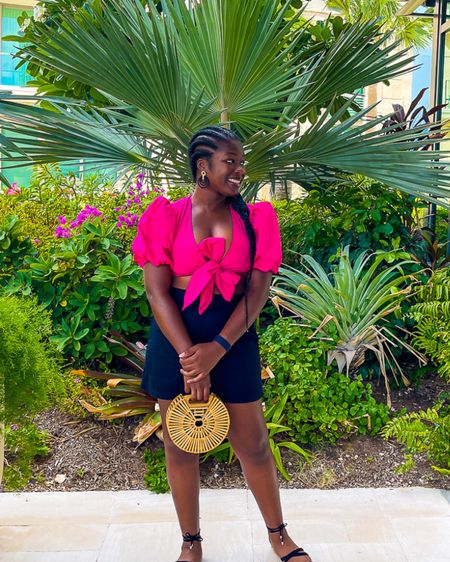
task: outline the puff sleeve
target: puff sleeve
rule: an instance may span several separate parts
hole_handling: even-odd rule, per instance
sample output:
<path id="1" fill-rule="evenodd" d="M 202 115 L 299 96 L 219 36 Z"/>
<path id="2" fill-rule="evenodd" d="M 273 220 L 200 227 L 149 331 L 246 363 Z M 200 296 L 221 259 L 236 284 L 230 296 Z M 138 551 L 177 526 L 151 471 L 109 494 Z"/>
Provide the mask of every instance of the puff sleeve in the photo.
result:
<path id="1" fill-rule="evenodd" d="M 250 220 L 255 231 L 256 239 L 256 251 L 254 263 L 254 268 L 265 272 L 272 271 L 272 273 L 277 273 L 282 260 L 282 252 L 280 232 L 276 213 L 272 205 L 268 202 L 260 202 L 249 206 L 250 216 Z"/>
<path id="2" fill-rule="evenodd" d="M 163 196 L 159 196 L 149 205 L 140 218 L 137 227 L 137 234 L 132 243 L 132 253 L 137 264 L 142 267 L 149 262 L 156 266 L 165 264 L 172 265 L 171 244 L 174 227 L 174 218 L 171 209 L 170 201 Z"/>

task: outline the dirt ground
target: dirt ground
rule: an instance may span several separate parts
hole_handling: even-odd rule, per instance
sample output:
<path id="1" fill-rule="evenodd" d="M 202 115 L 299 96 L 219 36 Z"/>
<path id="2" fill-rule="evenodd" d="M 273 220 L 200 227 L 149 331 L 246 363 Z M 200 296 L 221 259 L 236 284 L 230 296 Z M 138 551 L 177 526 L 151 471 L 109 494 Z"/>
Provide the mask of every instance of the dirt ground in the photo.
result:
<path id="1" fill-rule="evenodd" d="M 134 419 L 127 419 L 118 423 L 99 421 L 92 416 L 82 419 L 71 416 L 55 408 L 38 416 L 35 420 L 39 428 L 49 431 L 51 453 L 34 464 L 34 477 L 23 491 L 125 490 L 144 488 L 145 463 L 142 459 L 144 448 L 163 446 L 156 436 L 138 447 L 132 441 L 133 431 L 138 422 Z M 404 447 L 395 442 L 377 438 L 355 436 L 332 445 L 323 444 L 312 449 L 313 456 L 311 462 L 305 462 L 289 452 L 283 456 L 285 466 L 292 477 L 288 482 L 280 476 L 280 485 L 284 487 L 306 488 L 390 487 L 417 486 L 443 488 L 448 489 L 450 480 L 433 470 L 423 455 L 414 455 L 415 467 L 403 474 L 396 470 L 404 461 Z M 428 407 L 435 403 L 440 392 L 450 390 L 450 386 L 434 376 L 423 381 L 418 392 L 413 388 L 392 393 L 393 408 L 397 410 L 404 406 L 410 411 Z M 230 465 L 209 459 L 200 465 L 202 486 L 206 488 L 223 488 L 246 487 L 237 461 Z M 383 393 L 378 390 L 380 400 Z"/>

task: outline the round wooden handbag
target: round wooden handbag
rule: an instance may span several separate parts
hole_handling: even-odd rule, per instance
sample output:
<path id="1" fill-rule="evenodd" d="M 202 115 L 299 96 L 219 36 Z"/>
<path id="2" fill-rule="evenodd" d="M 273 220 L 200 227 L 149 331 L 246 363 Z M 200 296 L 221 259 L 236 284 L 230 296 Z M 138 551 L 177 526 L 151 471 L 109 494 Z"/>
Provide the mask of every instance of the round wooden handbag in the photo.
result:
<path id="1" fill-rule="evenodd" d="M 199 402 L 191 401 L 191 396 L 179 394 L 171 403 L 167 410 L 166 421 L 168 432 L 171 439 L 181 450 L 191 453 L 204 453 L 213 449 L 223 441 L 228 433 L 230 422 L 229 414 L 224 404 L 215 394 L 211 393 L 208 402 Z"/>

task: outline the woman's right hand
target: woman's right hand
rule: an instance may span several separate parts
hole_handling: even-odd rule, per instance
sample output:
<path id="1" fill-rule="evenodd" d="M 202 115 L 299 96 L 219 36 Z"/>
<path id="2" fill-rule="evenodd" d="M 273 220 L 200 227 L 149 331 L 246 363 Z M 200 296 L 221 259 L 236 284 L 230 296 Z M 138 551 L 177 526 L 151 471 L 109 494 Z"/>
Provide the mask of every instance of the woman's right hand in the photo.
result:
<path id="1" fill-rule="evenodd" d="M 210 375 L 209 373 L 208 375 L 198 382 L 186 384 L 190 377 L 184 377 L 184 385 L 186 393 L 191 393 L 191 400 L 203 402 L 201 401 L 207 402 L 209 398 L 211 384 Z"/>

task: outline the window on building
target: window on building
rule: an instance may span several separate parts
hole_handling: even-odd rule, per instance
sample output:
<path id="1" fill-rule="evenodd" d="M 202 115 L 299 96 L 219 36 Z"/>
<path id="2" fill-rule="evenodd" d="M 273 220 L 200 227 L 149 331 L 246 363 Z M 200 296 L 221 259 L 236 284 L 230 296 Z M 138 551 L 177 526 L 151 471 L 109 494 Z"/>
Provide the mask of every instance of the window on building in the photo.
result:
<path id="1" fill-rule="evenodd" d="M 450 33 L 448 31 L 445 35 L 443 69 L 442 96 L 442 103 L 449 104 L 442 109 L 441 119 L 446 120 L 450 118 Z"/>
<path id="2" fill-rule="evenodd" d="M 14 42 L 5 41 L 1 38 L 0 47 L 0 85 L 5 86 L 9 86 L 24 87 L 31 78 L 26 71 L 26 65 L 21 66 L 19 69 L 15 70 L 18 60 L 12 57 L 17 48 Z M 0 4 L 0 33 L 2 38 L 8 35 L 17 35 L 19 32 L 19 25 L 16 19 L 25 11 L 31 16 L 33 12 L 25 7 L 11 7 Z"/>

